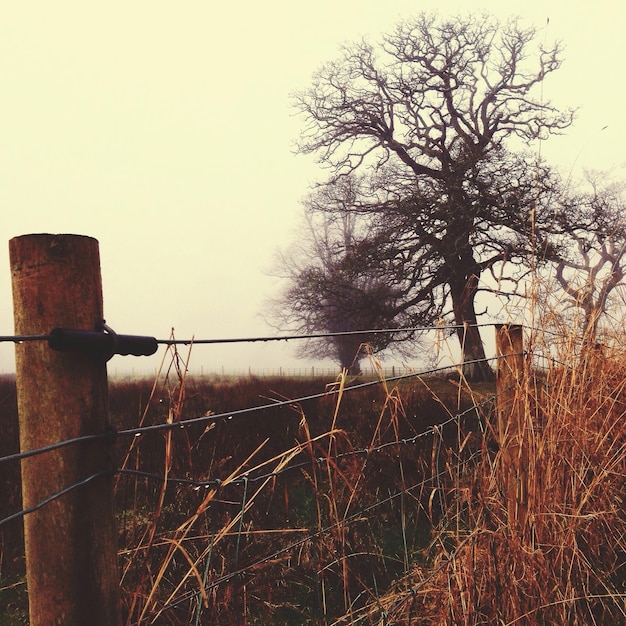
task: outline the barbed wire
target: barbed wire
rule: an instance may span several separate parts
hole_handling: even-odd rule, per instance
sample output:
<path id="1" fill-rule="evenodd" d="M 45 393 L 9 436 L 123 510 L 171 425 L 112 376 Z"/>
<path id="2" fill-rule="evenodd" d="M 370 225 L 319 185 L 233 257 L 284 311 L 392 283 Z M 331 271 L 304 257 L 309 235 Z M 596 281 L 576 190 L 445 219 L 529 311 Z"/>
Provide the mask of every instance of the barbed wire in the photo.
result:
<path id="1" fill-rule="evenodd" d="M 452 324 L 428 326 L 370 329 L 347 331 L 341 331 L 318 333 L 307 333 L 278 336 L 268 336 L 241 338 L 205 339 L 177 339 L 157 340 L 157 343 L 164 345 L 181 345 L 227 343 L 261 342 L 320 339 L 339 337 L 344 337 L 377 334 L 392 334 L 406 332 L 412 333 L 425 332 L 435 330 L 456 330 L 467 327 L 480 327 L 494 325 L 489 323 L 483 324 L 474 324 L 460 325 Z"/>
<path id="2" fill-rule="evenodd" d="M 347 336 L 354 336 L 372 334 L 409 332 L 425 332 L 431 330 L 454 330 L 466 327 L 462 325 L 441 325 L 439 326 L 426 326 L 390 328 L 367 329 L 348 331 L 342 331 L 319 333 L 303 333 L 288 335 L 280 335 L 244 337 L 236 338 L 180 339 L 157 339 L 156 342 L 161 345 L 179 345 L 216 344 L 265 342 L 329 338 Z M 0 336 L 0 342 L 12 342 L 17 343 L 29 341 L 46 341 L 50 339 L 51 334 L 38 334 L 34 335 L 10 335 Z M 477 327 L 480 325 L 468 324 L 467 327 Z M 479 326 L 491 326 L 487 323 Z"/>
<path id="3" fill-rule="evenodd" d="M 76 443 L 107 437 L 136 435 L 151 431 L 183 427 L 210 419 L 230 418 L 238 414 L 255 412 L 282 406 L 293 406 L 312 399 L 325 397 L 342 392 L 353 391 L 389 382 L 394 382 L 450 370 L 450 366 L 443 368 L 437 368 L 370 381 L 342 387 L 337 380 L 336 388 L 317 394 L 280 401 L 236 411 L 227 412 L 219 415 L 201 416 L 176 423 L 168 423 L 104 434 L 79 437 L 49 445 L 41 448 L 3 457 L 0 461 L 21 459 Z M 307 465 L 314 461 L 318 463 L 331 461 L 359 454 L 369 454 L 379 452 L 391 446 L 414 444 L 418 439 L 434 433 L 447 424 L 456 421 L 465 414 L 477 409 L 480 405 L 474 405 L 465 411 L 412 437 L 386 443 L 370 448 L 347 452 L 332 458 L 311 459 L 307 462 L 275 472 L 252 476 L 246 474 L 228 483 L 241 483 L 245 485 L 252 480 L 264 480 Z M 67 493 L 88 483 L 96 478 L 110 474 L 110 470 L 92 475 L 46 498 L 37 504 L 12 515 L 0 521 L 0 526 L 38 510 Z M 347 518 L 340 523 L 348 523 L 379 506 L 405 493 L 409 493 L 418 486 L 426 484 L 434 477 L 430 477 L 421 483 L 397 493 L 364 509 L 357 514 Z M 215 581 L 206 588 L 210 589 L 231 579 L 252 566 L 247 566 Z M 288 546 L 265 558 L 260 563 L 273 558 L 293 548 Z M 332 531 L 332 526 L 304 539 L 310 541 L 322 533 Z M 199 481 L 194 484 L 199 489 L 217 481 Z M 488 361 L 492 359 L 480 359 L 455 366 L 459 366 Z M 302 545 L 301 540 L 293 546 Z M 125 473 L 124 469 L 118 472 Z"/>
<path id="4" fill-rule="evenodd" d="M 257 406 L 215 414 L 195 417 L 189 419 L 118 431 L 112 430 L 106 433 L 77 437 L 34 449 L 0 457 L 0 462 L 21 460 L 40 454 L 60 449 L 70 445 L 101 439 L 110 439 L 112 443 L 116 437 L 129 436 L 138 436 L 148 432 L 171 430 L 186 427 L 207 421 L 216 421 L 222 419 L 231 419 L 236 416 L 277 408 L 298 405 L 305 402 L 347 392 L 354 391 L 390 382 L 394 382 L 431 375 L 444 371 L 449 371 L 451 367 L 458 367 L 505 357 L 509 354 L 489 359 L 480 359 L 450 366 L 425 370 L 344 386 L 337 382 L 335 388 L 326 391 L 297 398 L 277 401 Z M 87 482 L 98 475 L 89 478 L 52 495 L 34 506 L 14 514 L 0 521 L 1 525 L 39 509 L 70 490 Z M 194 485 L 199 488 L 219 484 L 219 479 L 211 481 L 198 481 Z M 427 431 L 416 436 L 403 440 L 403 443 L 411 443 L 422 437 L 433 432 L 433 427 Z M 121 473 L 134 473 L 155 479 L 163 477 L 156 475 L 149 476 L 134 470 L 117 470 Z M 364 449 L 343 454 L 342 456 L 361 454 L 369 454 L 371 450 Z M 381 450 L 392 445 L 398 445 L 398 442 L 388 442 L 377 449 Z M 442 427 L 446 424 L 456 420 L 460 416 L 452 416 L 448 421 L 436 427 Z M 187 483 L 190 479 L 169 479 Z M 241 482 L 251 479 L 246 476 L 237 480 Z M 474 405 L 466 411 L 468 412 L 478 408 Z M 253 477 L 253 480 L 261 480 L 263 476 Z M 275 475 L 271 473 L 265 478 Z"/>
<path id="5" fill-rule="evenodd" d="M 494 394 L 479 404 L 475 404 L 463 411 L 452 416 L 443 422 L 431 426 L 426 430 L 414 436 L 384 443 L 377 446 L 349 451 L 332 456 L 311 458 L 304 462 L 290 465 L 278 471 L 274 471 L 256 475 L 250 475 L 250 471 L 244 472 L 242 476 L 228 481 L 228 485 L 246 484 L 250 482 L 257 482 L 277 477 L 288 472 L 310 466 L 314 462 L 319 465 L 333 461 L 339 461 L 347 457 L 363 455 L 367 456 L 378 453 L 389 447 L 415 444 L 420 439 L 436 433 L 449 424 L 456 422 L 466 415 L 492 402 L 498 397 Z M 34 506 L 16 513 L 0 521 L 0 526 L 41 508 L 69 491 L 98 477 L 113 473 L 125 475 L 133 475 L 143 478 L 174 484 L 187 485 L 196 489 L 219 488 L 226 485 L 225 481 L 219 479 L 203 480 L 196 480 L 187 478 L 167 477 L 159 474 L 124 468 L 96 474 L 65 489 L 52 495 Z M 67 444 L 85 440 L 92 440 L 93 436 L 87 436 L 60 443 Z M 58 444 L 54 446 L 48 446 L 45 451 L 58 448 Z M 307 448 L 302 448 L 301 452 L 306 452 Z"/>
<path id="6" fill-rule="evenodd" d="M 362 518 L 376 508 L 416 489 L 431 485 L 438 486 L 442 477 L 448 473 L 448 469 L 442 469 L 436 474 L 425 478 L 411 487 L 403 489 L 358 511 L 338 522 L 309 535 L 254 562 L 218 578 L 200 590 L 191 591 L 144 618 L 150 620 L 158 619 L 160 615 L 211 589 L 229 581 L 266 562 L 271 560 L 333 530 L 343 524 L 349 524 Z M 466 409 L 412 437 L 384 443 L 373 447 L 355 450 L 331 456 L 311 458 L 304 462 L 291 465 L 281 470 L 250 476 L 250 471 L 244 472 L 242 476 L 228 481 L 227 485 L 240 484 L 247 488 L 248 484 L 255 481 L 263 481 L 280 476 L 290 471 L 316 464 L 332 463 L 346 457 L 363 454 L 368 457 L 390 447 L 414 444 L 421 438 L 434 434 L 440 434 L 446 425 L 457 422 L 466 415 L 492 402 L 498 396 L 494 394 L 480 403 L 474 404 Z M 167 478 L 167 482 L 186 484 L 197 489 L 212 487 L 218 488 L 227 484 L 219 480 L 199 481 L 188 479 Z M 121 470 L 121 472 L 156 479 L 163 482 L 164 476 L 131 470 Z M 460 465 L 466 466 L 482 455 L 482 449 L 460 462 Z M 233 502 L 233 505 L 241 506 L 239 502 Z M 302 452 L 307 452 L 308 448 L 303 448 Z"/>
<path id="7" fill-rule="evenodd" d="M 452 369 L 474 364 L 483 363 L 521 354 L 513 353 L 504 355 L 482 359 L 471 360 L 457 365 L 434 368 L 386 377 L 370 381 L 342 386 L 337 382 L 333 389 L 293 399 L 279 400 L 274 402 L 232 411 L 195 417 L 175 422 L 170 422 L 116 431 L 116 435 L 120 437 L 125 436 L 136 436 L 149 432 L 173 430 L 208 421 L 215 421 L 223 419 L 232 419 L 233 417 L 274 408 L 297 405 L 303 402 L 354 391 L 390 382 L 397 382 L 414 378 L 424 377 L 443 372 L 448 372 Z"/>
<path id="8" fill-rule="evenodd" d="M 42 508 L 48 504 L 77 488 L 82 486 L 98 478 L 110 475 L 115 472 L 113 470 L 106 470 L 108 471 L 99 472 L 90 476 L 59 491 L 47 497 L 43 500 L 32 506 L 22 510 L 5 518 L 0 521 L 0 526 L 25 516 Z"/>
<path id="9" fill-rule="evenodd" d="M 75 444 L 101 439 L 110 439 L 112 443 L 116 437 L 139 436 L 151 432 L 172 430 L 210 421 L 215 421 L 277 408 L 295 406 L 305 402 L 383 384 L 427 376 L 453 369 L 514 356 L 509 354 L 489 358 L 467 361 L 462 363 L 347 385 L 342 385 L 337 381 L 334 388 L 319 393 L 211 415 L 205 415 L 178 421 L 78 437 L 55 443 L 35 449 L 0 457 L 0 462 L 20 460 Z M 479 328 L 496 325 L 492 323 L 483 324 L 445 325 L 374 329 L 325 333 L 296 334 L 292 335 L 204 339 L 156 339 L 157 344 L 169 346 L 183 345 L 224 344 L 325 339 L 336 337 L 435 331 L 451 332 L 470 327 Z M 414 436 L 384 443 L 373 447 L 357 449 L 332 456 L 310 458 L 305 462 L 289 465 L 280 470 L 261 474 L 250 474 L 251 469 L 238 477 L 228 481 L 229 485 L 238 484 L 246 486 L 250 482 L 267 480 L 310 465 L 334 462 L 349 457 L 374 454 L 393 446 L 405 446 L 412 445 L 422 438 L 436 433 L 442 428 L 495 399 L 495 395 Z M 349 524 L 375 509 L 403 495 L 430 484 L 445 475 L 448 470 L 443 470 L 415 484 L 402 490 L 295 542 L 243 568 L 238 568 L 235 561 L 235 570 L 214 580 L 202 590 L 207 591 L 244 574 L 249 570 L 303 545 L 345 524 Z M 219 479 L 203 480 L 199 481 L 186 478 L 165 477 L 157 474 L 122 468 L 115 470 L 110 469 L 93 474 L 45 498 L 36 504 L 0 520 L 0 527 L 41 509 L 66 494 L 87 484 L 96 479 L 117 473 L 137 476 L 174 484 L 185 484 L 197 489 L 224 486 L 224 482 Z M 50 340 L 50 334 L 0 336 L 0 342 L 22 343 Z M 150 616 L 156 618 L 163 613 L 199 595 L 202 591 L 197 590 L 185 594 Z M 391 607 L 392 611 L 396 609 L 426 583 L 428 579 L 412 587 L 404 597 Z M 456 553 L 454 549 L 447 561 L 431 573 L 431 577 L 455 559 Z M 529 331 L 551 332 L 544 329 L 525 327 Z M 458 550 L 469 538 L 457 546 Z M 306 447 L 297 453 L 307 452 Z M 550 332 L 556 336 L 560 333 Z"/>
<path id="10" fill-rule="evenodd" d="M 496 322 L 484 322 L 486 323 L 463 324 L 445 324 L 425 326 L 381 328 L 317 333 L 302 333 L 287 335 L 278 335 L 243 337 L 212 338 L 168 339 L 156 339 L 156 344 L 169 346 L 184 345 L 201 345 L 268 342 L 321 339 L 377 334 L 420 333 L 431 331 L 456 331 L 467 328 L 480 328 L 496 326 L 501 324 Z M 6 342 L 19 343 L 33 341 L 47 341 L 51 338 L 51 334 L 36 334 L 32 335 L 8 335 L 0 336 L 0 343 Z M 526 330 L 544 332 L 559 336 L 567 336 L 567 334 L 536 327 L 524 326 Z"/>
<path id="11" fill-rule="evenodd" d="M 384 443 L 372 448 L 366 448 L 345 452 L 332 457 L 320 457 L 297 464 L 290 465 L 281 470 L 258 475 L 249 476 L 249 471 L 243 473 L 241 477 L 229 481 L 228 485 L 260 481 L 279 476 L 283 473 L 311 465 L 313 461 L 319 464 L 331 461 L 338 461 L 344 458 L 352 456 L 375 454 L 389 447 L 401 445 L 410 445 L 415 443 L 420 439 L 435 433 L 449 424 L 457 421 L 464 416 L 492 402 L 498 397 L 494 394 L 482 402 L 474 405 L 442 422 L 431 426 L 427 430 L 408 438 Z M 99 476 L 114 473 L 132 475 L 163 482 L 164 477 L 158 474 L 123 468 L 96 474 L 48 497 L 36 505 L 18 512 L 0 521 L 0 526 L 41 508 L 71 490 L 86 483 Z M 0 461 L 22 459 L 44 452 L 58 449 L 71 444 L 107 437 L 115 437 L 115 432 L 102 435 L 88 435 L 64 441 L 37 449 L 0 458 Z M 224 484 L 224 480 L 216 479 L 201 481 L 185 478 L 167 477 L 166 482 L 176 484 L 185 484 L 198 489 L 214 487 L 218 488 Z M 296 404 L 312 397 L 307 396 L 296 400 L 282 401 L 278 405 Z M 250 410 L 272 408 L 278 404 L 270 404 L 259 407 L 250 407 Z M 218 418 L 231 415 L 225 412 L 224 414 L 210 417 Z M 321 394 L 313 394 L 314 397 L 324 397 L 328 392 Z M 358 386 L 376 382 L 380 384 L 381 381 L 371 381 Z M 343 391 L 356 388 L 348 387 Z M 307 450 L 303 447 L 302 452 Z"/>
<path id="12" fill-rule="evenodd" d="M 234 416 L 286 406 L 294 406 L 313 399 L 318 399 L 343 392 L 352 391 L 392 381 L 399 381 L 409 378 L 425 376 L 446 368 L 435 368 L 429 370 L 370 381 L 293 399 L 284 400 L 224 413 L 198 417 L 171 423 L 167 423 L 119 431 L 111 430 L 110 432 L 96 435 L 87 435 L 59 442 L 31 450 L 0 457 L 0 462 L 19 460 L 74 444 L 106 438 L 113 442 L 117 436 L 130 435 L 136 436 L 150 431 L 181 428 L 209 420 L 228 419 Z M 414 436 L 397 441 L 386 442 L 374 448 L 365 448 L 340 454 L 333 458 L 323 456 L 314 460 L 319 463 L 337 460 L 350 456 L 374 454 L 390 446 L 409 445 L 426 436 L 433 434 L 450 423 L 455 422 L 465 415 L 494 401 L 497 395 L 493 395 L 478 405 L 474 404 L 464 411 L 451 417 L 446 421 L 430 427 L 425 431 Z M 48 497 L 36 505 L 0 520 L 0 526 L 39 509 L 62 495 L 102 474 L 96 474 Z M 228 484 L 235 484 L 268 479 L 289 471 L 310 465 L 312 460 L 289 466 L 278 472 L 272 472 L 251 477 L 246 471 L 240 478 L 232 479 Z M 196 481 L 192 479 L 171 477 L 167 479 L 170 483 L 188 484 L 198 489 L 220 486 L 224 484 L 219 478 L 205 481 Z M 110 470 L 104 473 L 132 474 L 154 480 L 163 480 L 163 476 L 140 471 L 121 468 L 117 470 Z"/>
<path id="13" fill-rule="evenodd" d="M 127 429 L 118 430 L 112 429 L 105 433 L 83 436 L 50 444 L 46 446 L 1 457 L 0 462 L 19 460 L 54 450 L 77 443 L 100 439 L 110 439 L 112 443 L 117 437 L 134 436 L 139 436 L 145 433 L 181 429 L 208 421 L 216 421 L 275 408 L 294 406 L 305 402 L 391 382 L 397 382 L 414 378 L 424 377 L 444 372 L 448 372 L 452 369 L 460 369 L 464 366 L 492 361 L 519 355 L 516 353 L 469 361 L 459 364 L 391 376 L 349 385 L 341 387 L 339 383 L 335 383 L 335 388 L 318 393 L 292 399 L 280 400 L 256 406 L 219 413 L 193 417 L 183 420 Z"/>
<path id="14" fill-rule="evenodd" d="M 112 442 L 115 438 L 115 430 L 108 431 L 110 432 L 98 434 L 81 436 L 47 445 L 42 447 L 0 457 L 0 462 L 21 460 L 47 452 L 53 451 L 73 444 L 102 439 L 110 439 Z"/>
<path id="15" fill-rule="evenodd" d="M 340 527 L 362 519 L 367 514 L 379 507 L 389 503 L 404 495 L 426 487 L 429 483 L 438 481 L 447 474 L 449 470 L 445 469 L 436 474 L 425 478 L 409 487 L 404 488 L 333 523 L 290 544 L 239 569 L 219 577 L 203 588 L 204 592 L 208 591 L 230 581 L 235 577 L 244 575 L 247 571 L 274 559 L 297 548 Z M 144 618 L 145 619 L 156 619 L 165 612 L 182 604 L 200 595 L 202 591 L 200 589 L 187 592 L 180 597 Z M 478 452 L 469 459 L 462 462 L 466 464 L 482 452 Z M 136 621 L 132 626 L 140 626 Z"/>
<path id="16" fill-rule="evenodd" d="M 461 418 L 491 403 L 497 398 L 497 393 L 482 402 L 474 405 L 440 423 L 428 427 L 425 431 L 413 436 L 387 442 L 371 447 L 352 450 L 332 456 L 322 456 L 314 458 L 310 458 L 306 461 L 289 465 L 281 470 L 257 474 L 251 474 L 254 469 L 243 472 L 241 476 L 228 481 L 228 485 L 244 484 L 246 482 L 256 482 L 278 477 L 288 472 L 310 466 L 314 463 L 319 465 L 330 462 L 339 461 L 345 458 L 357 456 L 369 456 L 380 452 L 390 447 L 415 444 L 421 439 L 434 434 L 443 429 L 450 424 L 458 422 Z M 154 480 L 162 483 L 186 485 L 195 489 L 220 488 L 227 485 L 222 479 L 197 480 L 188 478 L 173 477 L 134 469 L 120 468 L 116 473 L 128 475 L 135 475 L 139 477 Z M 308 453 L 308 449 L 303 447 L 297 454 Z"/>

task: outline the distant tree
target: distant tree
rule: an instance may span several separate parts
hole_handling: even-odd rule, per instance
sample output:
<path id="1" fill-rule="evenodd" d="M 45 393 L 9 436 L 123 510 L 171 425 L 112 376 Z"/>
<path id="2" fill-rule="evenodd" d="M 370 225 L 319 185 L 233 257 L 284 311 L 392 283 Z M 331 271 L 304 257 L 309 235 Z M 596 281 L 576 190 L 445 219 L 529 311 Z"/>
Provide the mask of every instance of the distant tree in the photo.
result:
<path id="1" fill-rule="evenodd" d="M 559 245 L 563 251 L 556 265 L 556 280 L 569 299 L 570 303 L 583 313 L 580 332 L 584 345 L 596 344 L 601 317 L 607 313 L 611 298 L 619 286 L 624 284 L 626 273 L 626 217 L 624 199 L 625 183 L 611 181 L 608 173 L 590 173 L 586 178 L 591 190 L 576 195 L 571 202 L 579 214 L 579 225 L 570 229 L 565 234 L 570 245 Z"/>
<path id="2" fill-rule="evenodd" d="M 280 295 L 270 303 L 269 316 L 276 326 L 307 334 L 346 333 L 324 338 L 308 340 L 299 351 L 301 356 L 333 359 L 351 374 L 360 373 L 360 362 L 365 354 L 365 343 L 374 354 L 390 345 L 396 338 L 388 333 L 351 333 L 364 330 L 394 328 L 408 321 L 398 315 L 397 297 L 401 292 L 390 282 L 383 263 L 377 261 L 369 265 L 362 259 L 361 248 L 371 235 L 368 222 L 346 209 L 354 203 L 356 186 L 354 177 L 346 177 L 333 186 L 334 195 L 327 186 L 319 188 L 305 200 L 305 223 L 294 246 L 280 255 L 276 270 L 286 281 L 286 286 Z M 402 333 L 405 340 L 411 333 Z"/>
<path id="3" fill-rule="evenodd" d="M 536 29 L 522 27 L 515 19 L 502 25 L 488 15 L 443 19 L 423 13 L 415 19 L 401 23 L 375 47 L 364 41 L 345 47 L 339 60 L 324 65 L 315 75 L 311 87 L 295 95 L 296 105 L 306 121 L 299 142 L 300 153 L 315 153 L 321 163 L 331 169 L 330 189 L 341 176 L 358 171 L 371 185 L 369 191 L 339 211 L 368 214 L 374 229 L 360 245 L 360 260 L 371 268 L 377 260 L 393 273 L 394 283 L 402 286 L 402 296 L 395 293 L 397 314 L 417 318 L 413 310 L 423 311 L 425 303 L 442 313 L 451 310 L 463 352 L 465 376 L 475 379 L 491 376 L 477 324 L 476 298 L 484 271 L 507 268 L 541 249 L 542 241 L 541 224 L 556 221 L 541 214 L 558 185 L 546 166 L 536 165 L 530 157 L 507 150 L 506 141 L 516 138 L 526 142 L 562 131 L 572 123 L 573 112 L 560 112 L 535 92 L 546 76 L 561 66 L 561 50 L 558 44 L 548 48 L 536 42 Z"/>

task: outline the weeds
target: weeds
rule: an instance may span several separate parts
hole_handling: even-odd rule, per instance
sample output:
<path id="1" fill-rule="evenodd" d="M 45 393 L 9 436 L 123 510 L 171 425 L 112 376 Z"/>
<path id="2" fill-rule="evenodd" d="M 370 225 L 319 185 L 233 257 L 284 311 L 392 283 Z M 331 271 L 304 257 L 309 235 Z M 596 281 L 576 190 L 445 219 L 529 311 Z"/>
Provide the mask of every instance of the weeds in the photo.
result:
<path id="1" fill-rule="evenodd" d="M 222 420 L 212 428 L 188 429 L 186 442 L 173 436 L 165 441 L 161 471 L 169 472 L 174 458 L 183 456 L 188 465 L 179 462 L 176 474 L 199 480 L 220 477 L 220 488 L 198 489 L 162 482 L 157 492 L 144 479 L 120 477 L 118 495 L 131 488 L 138 511 L 145 511 L 145 503 L 156 502 L 152 519 L 140 514 L 132 523 L 145 528 L 125 534 L 123 589 L 129 623 L 228 623 L 329 623 L 338 616 L 360 610 L 372 596 L 372 583 L 382 590 L 407 572 L 430 538 L 429 522 L 425 512 L 429 466 L 422 458 L 428 442 L 415 438 L 431 422 L 442 422 L 442 403 L 432 402 L 430 413 L 419 414 L 429 406 L 428 391 L 411 388 L 406 406 L 397 388 L 385 385 L 349 394 L 349 382 L 343 375 L 330 385 L 334 395 L 248 416 Z M 250 391 L 258 392 L 258 381 L 231 382 L 227 387 L 196 387 L 193 381 L 170 380 L 177 390 L 163 395 L 191 400 L 201 412 L 223 412 L 220 398 L 239 399 L 244 407 L 260 403 L 260 398 L 250 399 Z M 311 383 L 277 380 L 270 397 L 282 399 L 307 395 Z M 134 467 L 153 473 L 154 449 L 141 459 L 147 441 L 139 441 L 125 461 Z"/>
<path id="2" fill-rule="evenodd" d="M 626 516 L 623 499 L 626 471 L 625 396 L 626 353 L 616 352 L 609 358 L 595 351 L 574 354 L 571 350 L 557 357 L 558 364 L 541 377 L 529 369 L 524 383 L 517 387 L 524 424 L 509 448 L 526 452 L 518 479 L 525 481 L 524 509 L 511 507 L 511 491 L 507 491 L 508 471 L 506 453 L 502 448 L 490 454 L 484 441 L 481 455 L 469 473 L 459 473 L 436 487 L 445 491 L 439 522 L 433 524 L 433 538 L 426 561 L 418 564 L 385 595 L 371 602 L 356 615 L 339 618 L 335 623 L 419 624 L 582 624 L 617 624 L 626 621 Z"/>
<path id="3" fill-rule="evenodd" d="M 127 624 L 490 624 L 525 625 L 541 623 L 598 624 L 624 623 L 626 612 L 626 515 L 624 505 L 626 438 L 624 429 L 626 353 L 618 349 L 582 350 L 569 339 L 541 347 L 536 336 L 527 347 L 526 375 L 518 381 L 511 403 L 521 411 L 517 430 L 498 427 L 491 388 L 469 387 L 463 380 L 417 379 L 392 385 L 381 377 L 380 385 L 350 392 L 351 381 L 342 375 L 327 387 L 334 394 L 228 418 L 229 411 L 323 392 L 320 381 L 244 379 L 209 383 L 186 378 L 188 356 L 171 352 L 156 380 L 111 385 L 111 413 L 118 428 L 178 421 L 209 412 L 227 417 L 181 429 L 146 434 L 117 444 L 119 466 L 139 473 L 118 474 L 116 488 L 123 602 Z M 14 616 L 25 593 L 16 594 L 11 580 L 20 585 L 19 539 L 11 542 L 4 528 L 1 597 L 10 598 Z M 550 353 L 553 365 L 538 372 L 531 361 L 536 353 Z M 513 475 L 524 488 L 510 488 Z"/>

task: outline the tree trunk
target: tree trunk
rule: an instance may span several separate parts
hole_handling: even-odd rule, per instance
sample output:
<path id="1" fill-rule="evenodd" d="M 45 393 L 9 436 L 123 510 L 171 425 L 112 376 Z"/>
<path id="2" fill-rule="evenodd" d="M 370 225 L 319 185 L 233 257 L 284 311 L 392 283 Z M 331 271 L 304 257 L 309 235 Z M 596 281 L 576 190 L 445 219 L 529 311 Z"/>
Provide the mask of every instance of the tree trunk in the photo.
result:
<path id="1" fill-rule="evenodd" d="M 478 328 L 475 307 L 475 298 L 477 290 L 479 274 L 479 269 L 473 262 L 468 269 L 466 265 L 463 269 L 459 267 L 455 268 L 449 281 L 450 292 L 457 332 L 462 352 L 462 369 L 463 375 L 468 381 L 477 382 L 494 379 L 494 373 L 487 361 L 481 336 Z"/>
<path id="2" fill-rule="evenodd" d="M 362 343 L 359 335 L 352 336 L 347 335 L 334 338 L 341 368 L 347 370 L 349 375 L 361 375 L 360 363 L 361 359 Z"/>

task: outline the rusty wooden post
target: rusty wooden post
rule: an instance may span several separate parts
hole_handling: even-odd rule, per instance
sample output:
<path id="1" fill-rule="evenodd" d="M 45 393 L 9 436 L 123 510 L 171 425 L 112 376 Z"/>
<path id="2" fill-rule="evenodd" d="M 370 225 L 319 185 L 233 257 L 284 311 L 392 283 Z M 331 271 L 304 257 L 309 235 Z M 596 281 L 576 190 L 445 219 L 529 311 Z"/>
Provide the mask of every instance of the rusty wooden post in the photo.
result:
<path id="1" fill-rule="evenodd" d="M 527 445 L 525 441 L 525 404 L 524 400 L 525 386 L 525 362 L 523 340 L 523 326 L 511 324 L 496 325 L 496 354 L 497 358 L 496 379 L 496 395 L 497 435 L 506 475 L 507 508 L 510 522 L 514 523 L 521 527 L 525 524 L 527 507 Z"/>
<path id="2" fill-rule="evenodd" d="M 35 505 L 51 495 L 94 475 L 100 476 L 67 493 L 24 517 L 27 580 L 31 626 L 49 625 L 80 626 L 86 625 L 119 626 L 121 615 L 112 483 L 112 461 L 108 454 L 110 443 L 104 438 L 71 445 L 22 460 L 22 495 L 24 509 Z M 14 238 L 9 242 L 16 335 L 45 335 L 56 327 L 93 330 L 103 314 L 101 279 L 98 243 L 95 239 L 76 235 L 33 234 Z M 86 355 L 51 350 L 45 341 L 32 341 L 16 345 L 16 372 L 21 450 L 26 451 L 80 436 L 106 433 L 109 425 L 106 362 Z"/>

